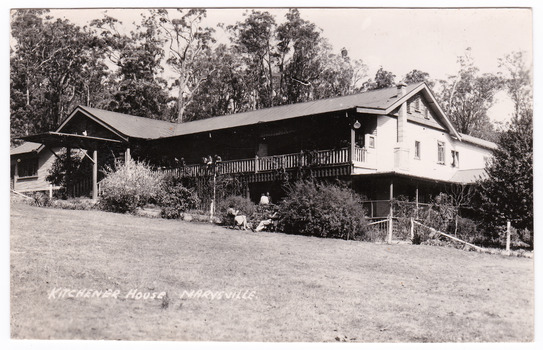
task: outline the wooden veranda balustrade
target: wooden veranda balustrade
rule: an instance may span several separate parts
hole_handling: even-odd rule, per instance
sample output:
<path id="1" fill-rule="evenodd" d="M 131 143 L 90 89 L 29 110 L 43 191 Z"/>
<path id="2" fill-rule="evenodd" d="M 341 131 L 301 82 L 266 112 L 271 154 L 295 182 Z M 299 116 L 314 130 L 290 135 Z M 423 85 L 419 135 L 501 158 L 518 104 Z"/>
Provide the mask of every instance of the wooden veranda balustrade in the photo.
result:
<path id="1" fill-rule="evenodd" d="M 365 148 L 361 148 L 355 147 L 355 150 L 353 158 L 354 161 L 364 163 L 367 161 L 367 149 Z"/>
<path id="2" fill-rule="evenodd" d="M 287 170 L 307 166 L 330 166 L 351 164 L 350 153 L 348 147 L 335 150 L 325 150 L 259 157 L 247 159 L 233 160 L 222 161 L 216 165 L 216 170 L 217 174 L 241 174 L 269 172 L 274 170 L 283 169 Z M 194 177 L 213 173 L 214 169 L 213 165 L 198 164 L 194 164 L 172 169 L 162 169 L 161 172 L 183 176 Z M 353 155 L 354 160 L 358 162 L 364 162 L 366 158 L 366 149 L 355 148 L 355 152 Z"/>

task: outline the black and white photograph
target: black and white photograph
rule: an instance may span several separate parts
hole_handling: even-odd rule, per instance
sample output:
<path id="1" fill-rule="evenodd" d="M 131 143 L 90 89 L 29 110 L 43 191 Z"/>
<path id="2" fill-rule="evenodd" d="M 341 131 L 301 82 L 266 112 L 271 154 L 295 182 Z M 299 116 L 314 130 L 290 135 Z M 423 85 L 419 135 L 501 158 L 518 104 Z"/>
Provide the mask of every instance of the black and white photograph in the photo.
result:
<path id="1" fill-rule="evenodd" d="M 90 7 L 10 4 L 3 14 L 9 21 L 9 103 L 10 191 L 6 195 L 6 313 L 8 342 L 75 340 L 200 342 L 229 343 L 440 343 L 536 346 L 536 317 L 534 249 L 534 8 L 529 5 L 468 7 L 457 6 L 427 7 L 366 7 L 363 1 L 343 7 L 304 6 L 247 3 L 243 6 L 172 3 Z"/>

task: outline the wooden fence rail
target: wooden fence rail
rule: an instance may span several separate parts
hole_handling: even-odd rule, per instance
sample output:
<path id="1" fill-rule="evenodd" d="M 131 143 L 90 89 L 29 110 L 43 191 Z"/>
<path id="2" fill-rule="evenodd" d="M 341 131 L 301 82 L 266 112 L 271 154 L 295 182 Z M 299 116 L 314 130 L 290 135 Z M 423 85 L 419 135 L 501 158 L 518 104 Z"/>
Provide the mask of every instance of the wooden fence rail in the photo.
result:
<path id="1" fill-rule="evenodd" d="M 433 228 L 423 224 L 417 221 L 412 219 L 411 221 L 412 225 L 411 231 L 413 232 L 414 228 L 415 223 L 416 224 L 425 228 L 431 230 L 431 231 L 446 237 L 452 240 L 462 243 L 475 249 L 479 251 L 487 251 L 487 249 L 483 248 L 467 242 L 458 238 L 442 232 Z"/>

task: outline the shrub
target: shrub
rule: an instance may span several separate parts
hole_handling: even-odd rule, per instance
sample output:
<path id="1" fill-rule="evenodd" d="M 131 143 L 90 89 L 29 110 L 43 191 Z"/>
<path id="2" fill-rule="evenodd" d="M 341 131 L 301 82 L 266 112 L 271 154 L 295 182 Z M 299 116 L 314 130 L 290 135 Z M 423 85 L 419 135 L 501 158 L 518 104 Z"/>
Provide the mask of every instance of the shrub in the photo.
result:
<path id="1" fill-rule="evenodd" d="M 87 198 L 72 198 L 67 200 L 58 199 L 51 201 L 51 207 L 60 209 L 79 210 L 90 210 L 95 208 L 95 203 L 91 199 Z"/>
<path id="2" fill-rule="evenodd" d="M 30 195 L 34 200 L 31 204 L 40 207 L 47 207 L 51 205 L 51 201 L 48 195 L 43 192 L 35 192 Z"/>
<path id="3" fill-rule="evenodd" d="M 223 223 L 227 222 L 227 217 L 226 212 L 230 205 L 237 210 L 239 210 L 240 215 L 244 215 L 247 216 L 248 220 L 256 213 L 257 207 L 251 200 L 245 197 L 241 196 L 228 196 L 221 202 L 216 211 L 218 215 Z"/>
<path id="4" fill-rule="evenodd" d="M 385 242 L 387 238 L 388 233 L 387 232 L 380 229 L 375 225 L 370 225 L 372 226 L 367 226 L 367 228 L 364 235 L 355 237 L 355 239 L 360 241 L 375 242 Z"/>
<path id="5" fill-rule="evenodd" d="M 70 154 L 70 161 L 68 161 L 68 152 L 63 152 L 57 157 L 56 157 L 50 169 L 46 180 L 56 186 L 62 187 L 55 193 L 56 197 L 64 199 L 68 198 L 71 194 L 69 193 L 71 189 L 72 185 L 84 180 L 89 179 L 92 175 L 92 162 L 86 157 L 82 151 L 72 150 Z"/>
<path id="6" fill-rule="evenodd" d="M 119 212 L 123 213 L 128 212 L 133 212 L 137 207 L 141 207 L 146 204 L 149 200 L 158 196 L 161 188 L 161 181 L 162 177 L 153 172 L 147 164 L 135 161 L 130 161 L 123 164 L 119 162 L 115 162 L 115 170 L 107 167 L 105 179 L 100 183 L 102 191 L 100 201 L 100 207 L 107 211 Z"/>
<path id="7" fill-rule="evenodd" d="M 457 234 L 456 235 L 458 238 L 471 243 L 479 245 L 484 245 L 486 240 L 485 236 L 478 226 L 476 222 L 468 218 L 464 218 L 459 216 L 456 223 L 456 230 Z"/>
<path id="8" fill-rule="evenodd" d="M 279 207 L 279 219 L 278 226 L 280 230 L 286 233 L 347 239 L 359 239 L 364 237 L 367 227 L 361 197 L 353 191 L 345 187 L 329 184 L 320 184 L 309 181 L 300 181 L 295 183 L 287 189 L 287 196 Z"/>
<path id="9" fill-rule="evenodd" d="M 168 176 L 163 179 L 161 191 L 157 199 L 158 205 L 161 205 L 161 217 L 169 219 L 175 219 L 180 218 L 182 213 L 188 210 L 197 208 L 199 201 L 197 194 L 193 191 L 183 186 L 183 181 L 181 178 L 174 176 Z"/>

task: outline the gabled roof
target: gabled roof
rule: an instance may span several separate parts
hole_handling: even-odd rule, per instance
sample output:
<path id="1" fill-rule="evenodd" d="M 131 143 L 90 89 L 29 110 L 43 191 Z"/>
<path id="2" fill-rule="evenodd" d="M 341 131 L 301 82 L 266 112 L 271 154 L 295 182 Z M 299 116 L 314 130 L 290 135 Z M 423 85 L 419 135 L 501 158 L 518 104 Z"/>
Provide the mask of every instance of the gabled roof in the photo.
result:
<path id="1" fill-rule="evenodd" d="M 437 117 L 445 126 L 448 130 L 450 134 L 461 140 L 460 134 L 456 131 L 454 127 L 444 112 L 439 105 L 437 100 L 431 91 L 425 83 L 418 83 L 411 91 L 406 93 L 402 98 L 396 100 L 392 105 L 387 108 L 386 113 L 387 114 L 391 113 L 393 110 L 397 108 L 403 103 L 419 92 L 424 96 L 427 102 L 435 112 Z"/>
<path id="2" fill-rule="evenodd" d="M 43 145 L 39 143 L 31 142 L 24 142 L 24 143 L 18 146 L 11 149 L 10 150 L 10 155 L 16 155 L 35 152 L 38 153 L 43 147 Z"/>
<path id="3" fill-rule="evenodd" d="M 461 138 L 439 106 L 435 98 L 425 83 L 408 84 L 405 89 L 405 95 L 400 97 L 396 87 L 374 90 L 356 94 L 294 104 L 279 106 L 263 109 L 182 123 L 174 123 L 129 115 L 88 107 L 78 106 L 55 132 L 61 132 L 63 128 L 75 114 L 82 113 L 121 136 L 145 139 L 155 139 L 187 135 L 284 120 L 313 115 L 337 112 L 354 109 L 362 113 L 379 114 L 385 115 L 391 113 L 404 102 L 416 94 L 421 92 L 435 111 L 439 119 L 452 135 L 461 140 Z"/>
<path id="4" fill-rule="evenodd" d="M 184 123 L 176 123 L 134 116 L 90 107 L 78 106 L 55 132 L 62 132 L 63 127 L 67 124 L 72 117 L 78 113 L 82 113 L 115 132 L 128 137 L 147 139 L 153 139 L 192 134 L 277 121 L 318 114 L 327 113 L 363 107 L 381 114 L 398 100 L 397 88 L 393 87 L 351 95 L 287 105 L 216 117 Z M 426 84 L 420 83 L 406 86 L 406 94 L 408 94 Z"/>
<path id="5" fill-rule="evenodd" d="M 78 113 L 82 113 L 115 132 L 123 135 L 129 137 L 145 139 L 154 139 L 164 137 L 172 136 L 176 127 L 178 124 L 169 122 L 114 112 L 90 107 L 78 106 L 62 124 L 57 128 L 56 132 L 61 132 L 64 126 L 68 123 L 70 119 Z"/>
<path id="6" fill-rule="evenodd" d="M 385 114 L 385 111 L 398 100 L 398 91 L 396 87 L 379 89 L 357 94 L 300 103 L 280 106 L 240 113 L 179 124 L 175 132 L 175 136 L 185 135 L 228 128 L 244 126 L 289 119 L 312 115 L 328 113 L 357 108 L 364 108 L 379 114 Z M 406 95 L 410 95 L 416 89 L 425 84 L 418 83 L 410 85 L 406 87 Z"/>

